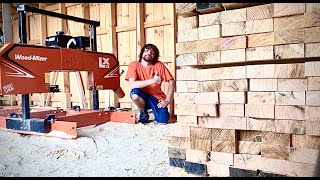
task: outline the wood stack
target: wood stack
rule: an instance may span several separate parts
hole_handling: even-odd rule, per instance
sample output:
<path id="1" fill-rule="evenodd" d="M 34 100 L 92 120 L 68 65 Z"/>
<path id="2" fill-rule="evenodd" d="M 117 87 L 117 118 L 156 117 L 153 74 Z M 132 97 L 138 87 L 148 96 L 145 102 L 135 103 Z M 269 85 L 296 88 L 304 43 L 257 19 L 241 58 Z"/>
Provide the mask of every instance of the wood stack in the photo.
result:
<path id="1" fill-rule="evenodd" d="M 229 176 L 233 177 L 246 176 L 315 176 L 320 152 L 320 45 L 320 3 L 272 3 L 225 11 L 178 18 L 177 51 L 176 65 L 180 68 L 176 72 L 177 87 L 174 97 L 177 120 L 170 132 L 170 145 L 168 151 L 171 169 L 171 176 Z"/>

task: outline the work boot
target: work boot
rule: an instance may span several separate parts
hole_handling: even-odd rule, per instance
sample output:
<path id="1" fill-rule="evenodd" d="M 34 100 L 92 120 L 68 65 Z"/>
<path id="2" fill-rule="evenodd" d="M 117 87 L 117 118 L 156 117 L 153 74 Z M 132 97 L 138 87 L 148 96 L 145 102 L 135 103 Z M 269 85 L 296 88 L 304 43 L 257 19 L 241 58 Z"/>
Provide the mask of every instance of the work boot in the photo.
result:
<path id="1" fill-rule="evenodd" d="M 139 122 L 144 124 L 147 123 L 149 119 L 149 115 L 146 108 L 145 108 L 141 110 L 140 111 L 140 115 L 138 123 Z"/>

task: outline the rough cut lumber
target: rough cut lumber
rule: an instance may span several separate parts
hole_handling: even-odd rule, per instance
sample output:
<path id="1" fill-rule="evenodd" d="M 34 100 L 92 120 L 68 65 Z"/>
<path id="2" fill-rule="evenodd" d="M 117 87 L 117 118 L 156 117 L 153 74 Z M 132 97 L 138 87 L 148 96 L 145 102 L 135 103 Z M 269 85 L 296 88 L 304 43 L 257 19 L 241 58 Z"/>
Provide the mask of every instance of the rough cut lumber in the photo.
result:
<path id="1" fill-rule="evenodd" d="M 230 177 L 254 177 L 258 176 L 258 172 L 256 169 L 256 171 L 244 169 L 235 168 L 233 167 L 229 167 Z"/>
<path id="2" fill-rule="evenodd" d="M 236 9 L 232 10 L 224 11 L 221 12 L 221 24 L 229 23 L 234 22 L 242 22 L 247 20 L 246 17 L 246 8 L 241 8 L 243 9 Z"/>
<path id="3" fill-rule="evenodd" d="M 190 41 L 186 42 L 176 43 L 176 53 L 177 55 L 186 53 L 190 53 L 197 52 L 197 41 Z"/>
<path id="4" fill-rule="evenodd" d="M 275 73 L 274 77 L 277 78 L 297 78 L 297 79 L 301 78 L 305 78 L 305 63 L 293 63 L 291 64 L 276 64 L 275 67 Z"/>
<path id="5" fill-rule="evenodd" d="M 203 151 L 190 149 L 186 149 L 186 161 L 197 163 L 204 163 L 209 161 L 209 152 L 207 151 Z"/>
<path id="6" fill-rule="evenodd" d="M 178 29 L 177 27 L 178 32 L 181 31 L 196 29 L 199 27 L 199 17 L 197 16 L 191 16 L 193 17 L 179 18 L 177 19 Z M 175 3 L 178 4 L 180 3 Z"/>
<path id="7" fill-rule="evenodd" d="M 240 130 L 238 131 L 237 132 L 238 140 L 241 141 L 259 142 L 262 142 L 262 137 L 263 131 L 245 130 L 247 131 Z"/>
<path id="8" fill-rule="evenodd" d="M 178 80 L 180 81 L 176 81 L 176 92 L 198 92 L 198 82 L 196 81 L 182 81 Z"/>
<path id="9" fill-rule="evenodd" d="M 248 20 L 265 19 L 272 18 L 273 14 L 273 10 L 274 10 L 273 4 L 263 4 L 265 5 L 261 5 L 249 7 L 245 8 L 247 9 L 246 17 L 247 15 L 247 22 Z"/>
<path id="10" fill-rule="evenodd" d="M 219 102 L 223 104 L 223 103 L 236 104 L 236 103 L 241 104 L 245 104 L 246 102 L 246 92 L 219 92 Z"/>
<path id="11" fill-rule="evenodd" d="M 306 3 L 306 12 L 311 12 L 320 13 L 320 3 Z"/>
<path id="12" fill-rule="evenodd" d="M 187 103 L 191 104 L 189 103 L 196 104 L 196 99 L 197 93 L 192 93 L 188 92 L 190 93 L 174 93 L 174 99 L 176 104 L 185 104 L 185 102 L 189 102 Z"/>
<path id="13" fill-rule="evenodd" d="M 308 28 L 304 28 L 305 32 L 305 41 L 303 42 L 307 43 L 316 42 L 320 42 L 320 35 L 319 37 L 320 31 L 320 27 L 312 27 Z"/>
<path id="14" fill-rule="evenodd" d="M 306 121 L 306 135 L 320 136 L 320 121 Z"/>
<path id="15" fill-rule="evenodd" d="M 197 80 L 198 76 L 197 78 L 197 71 L 198 71 L 197 69 L 189 68 L 187 69 L 177 69 L 176 72 L 176 80 Z"/>
<path id="16" fill-rule="evenodd" d="M 180 159 L 176 158 L 173 158 L 169 157 L 169 164 L 170 166 L 184 168 L 185 164 L 185 160 Z"/>
<path id="17" fill-rule="evenodd" d="M 291 16 L 279 17 L 274 18 L 274 31 L 280 31 L 293 29 L 302 28 L 306 27 L 305 16 L 303 15 L 295 15 Z"/>
<path id="18" fill-rule="evenodd" d="M 245 36 L 233 36 L 235 37 L 231 37 L 221 38 L 221 48 L 219 49 L 223 50 L 238 49 L 242 49 L 247 48 L 247 37 Z"/>
<path id="19" fill-rule="evenodd" d="M 198 125 L 197 116 L 190 116 L 182 115 L 178 115 L 177 118 L 177 123 L 183 126 L 192 126 L 197 127 Z"/>
<path id="20" fill-rule="evenodd" d="M 231 166 L 234 164 L 233 161 L 233 155 L 235 154 L 231 153 L 219 152 L 215 152 L 211 151 L 210 154 L 210 162 L 213 163 L 228 165 L 232 165 Z"/>
<path id="21" fill-rule="evenodd" d="M 198 58 L 197 53 L 189 53 L 187 54 L 181 54 L 177 56 L 176 61 L 176 65 L 179 66 L 193 65 L 197 65 L 198 61 L 197 56 Z"/>
<path id="22" fill-rule="evenodd" d="M 268 64 L 264 65 L 248 65 L 246 66 L 247 74 L 246 73 L 247 78 L 251 79 L 268 78 L 275 78 L 274 73 L 275 75 L 275 64 Z"/>
<path id="23" fill-rule="evenodd" d="M 218 116 L 218 108 L 216 104 L 198 104 L 197 106 L 196 113 L 197 111 L 197 116 Z"/>
<path id="24" fill-rule="evenodd" d="M 280 59 L 297 58 L 304 58 L 305 56 L 304 44 L 302 43 L 298 44 L 293 44 L 279 45 L 275 45 L 274 48 L 274 53 L 275 59 Z"/>
<path id="25" fill-rule="evenodd" d="M 260 169 L 262 168 L 261 159 L 261 155 L 257 155 L 243 154 L 234 154 L 234 167 L 239 168 L 241 168 L 251 170 L 255 170 Z"/>
<path id="26" fill-rule="evenodd" d="M 196 3 L 196 10 L 202 14 L 206 14 L 211 13 L 218 12 L 223 10 L 221 3 Z"/>
<path id="27" fill-rule="evenodd" d="M 244 92 L 248 90 L 248 83 L 247 79 L 236 79 L 234 80 L 221 80 L 221 87 L 219 91 L 241 91 L 239 92 L 243 91 Z"/>
<path id="28" fill-rule="evenodd" d="M 274 45 L 274 32 L 266 32 L 268 33 L 263 33 L 253 34 L 247 35 L 248 41 L 248 47 L 257 47 L 266 46 L 270 46 Z"/>
<path id="29" fill-rule="evenodd" d="M 306 12 L 306 7 L 305 3 L 274 3 L 274 12 L 273 17 L 287 16 L 299 14 L 302 14 Z"/>
<path id="30" fill-rule="evenodd" d="M 198 81 L 202 81 L 215 80 L 219 80 L 221 75 L 221 68 L 211 68 L 207 69 L 198 69 L 197 73 L 198 77 Z"/>
<path id="31" fill-rule="evenodd" d="M 242 91 L 244 92 L 248 90 L 248 84 L 247 79 L 241 79 L 237 80 L 223 80 L 207 81 L 199 82 L 199 92 L 208 92 L 231 91 L 233 92 L 238 91 Z"/>
<path id="32" fill-rule="evenodd" d="M 220 51 L 217 51 L 213 52 L 201 52 L 197 53 L 197 60 L 198 60 L 197 64 L 200 65 L 218 64 L 220 63 L 221 56 L 221 52 Z"/>
<path id="33" fill-rule="evenodd" d="M 247 104 L 273 104 L 274 106 L 275 102 L 275 92 L 253 92 L 249 91 L 248 93 L 247 91 L 247 102 L 248 100 Z"/>
<path id="34" fill-rule="evenodd" d="M 220 38 L 213 38 L 215 39 L 211 39 L 199 40 L 195 42 L 197 43 L 195 51 L 198 52 L 202 52 L 219 51 L 220 49 Z"/>
<path id="35" fill-rule="evenodd" d="M 241 35 L 242 35 L 246 34 L 246 30 L 245 25 L 246 27 L 246 22 L 244 21 L 242 22 L 226 23 L 222 24 L 222 35 L 221 33 L 222 37 L 232 36 Z"/>
<path id="36" fill-rule="evenodd" d="M 185 115 L 196 116 L 198 115 L 197 111 L 192 111 L 192 109 L 197 109 L 198 106 L 194 103 L 187 102 L 189 103 L 182 103 L 184 104 L 176 103 L 174 105 L 174 109 L 175 115 Z"/>
<path id="37" fill-rule="evenodd" d="M 177 137 L 171 136 L 169 139 L 169 141 L 170 145 L 174 147 L 186 149 L 190 148 L 190 138 L 182 137 Z"/>
<path id="38" fill-rule="evenodd" d="M 246 77 L 246 66 L 236 66 L 234 67 L 224 67 L 218 68 L 200 69 L 198 71 L 198 81 L 218 80 L 229 79 L 245 79 Z"/>
<path id="39" fill-rule="evenodd" d="M 246 54 L 245 49 L 231 49 L 233 50 L 229 50 L 221 51 L 221 63 L 240 62 L 245 62 L 246 60 Z"/>
<path id="40" fill-rule="evenodd" d="M 229 175 L 229 165 L 219 164 L 221 163 L 216 163 L 212 161 L 210 161 L 206 163 L 207 165 L 207 171 L 209 175 L 209 176 L 216 177 L 228 177 Z"/>
<path id="41" fill-rule="evenodd" d="M 289 153 L 290 149 L 291 148 L 278 145 L 270 145 L 262 143 L 261 146 L 261 157 L 276 159 L 289 160 Z"/>
<path id="42" fill-rule="evenodd" d="M 310 62 L 305 62 L 305 75 L 306 77 L 313 76 L 320 76 L 320 62 L 318 61 L 314 61 Z"/>
<path id="43" fill-rule="evenodd" d="M 290 147 L 290 140 L 291 142 L 290 134 L 283 133 L 269 132 L 264 132 L 262 136 L 262 143 L 268 145 L 277 145 L 286 147 Z"/>
<path id="44" fill-rule="evenodd" d="M 181 30 L 177 32 L 177 41 L 178 43 L 182 42 L 195 41 L 199 39 L 199 36 L 198 29 L 192 29 L 188 30 Z"/>
<path id="45" fill-rule="evenodd" d="M 320 26 L 320 15 L 319 13 L 307 12 L 304 14 L 305 25 L 304 23 L 305 27 L 309 27 Z"/>
<path id="46" fill-rule="evenodd" d="M 251 61 L 268 60 L 273 60 L 274 58 L 274 47 L 272 46 L 265 46 L 263 47 L 256 47 L 248 48 L 244 51 L 246 51 L 246 56 L 245 54 L 246 60 L 247 61 Z"/>
<path id="47" fill-rule="evenodd" d="M 249 81 L 249 85 L 250 91 L 277 91 L 277 79 L 250 79 Z"/>
<path id="48" fill-rule="evenodd" d="M 217 25 L 221 24 L 221 13 L 219 12 L 216 13 L 206 14 L 199 15 L 199 27 L 201 27 L 213 25 Z"/>
<path id="49" fill-rule="evenodd" d="M 257 142 L 243 141 L 239 141 L 239 145 L 238 149 L 239 153 L 244 154 L 251 154 L 255 155 L 253 154 L 259 155 L 261 152 L 261 144 L 262 144 L 261 142 Z"/>
<path id="50" fill-rule="evenodd" d="M 219 104 L 219 116 L 224 117 L 244 117 L 244 104 Z"/>
<path id="51" fill-rule="evenodd" d="M 186 17 L 193 16 L 199 14 L 196 10 L 196 3 L 175 3 L 176 10 L 176 14 L 179 16 Z"/>
<path id="52" fill-rule="evenodd" d="M 236 142 L 234 141 L 218 141 L 212 140 L 212 150 L 210 151 L 217 152 L 233 153 L 237 153 L 237 151 Z"/>
<path id="53" fill-rule="evenodd" d="M 177 124 L 172 125 L 174 126 L 170 126 L 169 132 L 169 136 L 180 137 L 185 137 L 190 138 L 190 127 L 186 126 L 179 125 Z"/>
<path id="54" fill-rule="evenodd" d="M 276 105 L 275 108 L 275 119 L 290 120 L 305 120 L 305 106 L 286 106 Z"/>
<path id="55" fill-rule="evenodd" d="M 305 57 L 320 57 L 320 43 L 306 43 L 305 46 Z"/>
<path id="56" fill-rule="evenodd" d="M 275 123 L 275 132 L 280 133 L 297 134 L 306 134 L 306 121 L 300 120 L 277 120 L 276 118 Z"/>
<path id="57" fill-rule="evenodd" d="M 200 40 L 207 39 L 220 38 L 221 36 L 221 25 L 209 25 L 211 26 L 199 27 L 198 30 L 198 39 Z"/>
<path id="58" fill-rule="evenodd" d="M 248 117 L 257 118 L 270 119 L 274 119 L 275 115 L 275 112 L 274 105 L 270 104 L 245 104 L 245 116 Z"/>
<path id="59" fill-rule="evenodd" d="M 308 121 L 320 121 L 320 106 L 306 106 L 305 111 L 305 119 Z"/>
<path id="60" fill-rule="evenodd" d="M 297 91 L 283 92 L 277 91 L 279 92 L 275 92 L 275 99 L 276 105 L 305 105 L 305 100 L 306 98 L 305 91 Z"/>
<path id="61" fill-rule="evenodd" d="M 307 89 L 307 79 L 305 78 L 303 79 L 277 79 L 278 83 L 278 91 L 306 91 Z M 308 84 L 310 80 L 313 81 L 310 79 L 308 77 Z"/>
<path id="62" fill-rule="evenodd" d="M 196 104 L 200 105 L 201 104 L 206 104 L 204 105 L 211 104 L 219 104 L 218 93 L 219 92 L 206 92 L 204 93 L 196 93 L 196 99 L 195 97 Z"/>
<path id="63" fill-rule="evenodd" d="M 307 119 L 306 117 L 306 135 L 309 135 L 320 136 L 320 126 L 319 111 L 315 112 L 312 114 L 316 114 L 319 116 L 316 118 L 309 118 Z M 320 109 L 317 107 L 316 107 L 316 108 Z"/>
<path id="64" fill-rule="evenodd" d="M 251 118 L 247 118 L 247 130 L 264 131 L 275 131 L 275 122 L 274 120 L 264 119 Z"/>
<path id="65" fill-rule="evenodd" d="M 207 139 L 211 139 L 212 137 L 212 130 L 211 128 L 195 127 L 190 127 L 190 137 L 193 139 L 194 138 L 198 139 L 202 139 L 206 140 Z"/>
<path id="66" fill-rule="evenodd" d="M 246 120 L 248 120 L 244 117 L 209 117 L 201 116 L 203 117 L 198 117 L 198 119 L 199 127 L 214 128 L 230 129 L 234 129 L 245 130 L 246 128 Z"/>
<path id="67" fill-rule="evenodd" d="M 307 85 L 307 89 L 308 91 L 315 90 L 320 90 L 320 78 L 319 76 L 317 77 L 307 77 L 307 83 L 308 81 Z"/>
<path id="68" fill-rule="evenodd" d="M 236 66 L 234 67 L 221 67 L 220 70 L 221 75 L 220 78 L 221 80 L 236 79 L 245 79 L 246 77 L 246 67 L 244 66 Z"/>
<path id="69" fill-rule="evenodd" d="M 306 105 L 316 106 L 320 106 L 320 91 L 307 91 L 306 94 Z"/>
<path id="70" fill-rule="evenodd" d="M 175 107 L 175 111 L 174 111 L 176 115 L 197 115 L 197 112 L 195 111 L 191 111 L 191 109 L 197 109 L 197 106 L 195 102 L 195 94 L 197 93 L 174 93 L 175 104 L 174 109 Z M 184 103 L 187 102 L 189 103 Z"/>
<path id="71" fill-rule="evenodd" d="M 207 176 L 206 165 L 207 164 L 200 164 L 186 161 L 185 163 L 185 167 L 184 167 L 186 172 L 190 174 L 194 174 L 203 176 Z"/>
<path id="72" fill-rule="evenodd" d="M 212 140 L 221 141 L 236 141 L 237 137 L 236 131 L 232 129 L 225 129 L 213 128 L 212 131 Z"/>
<path id="73" fill-rule="evenodd" d="M 252 34 L 261 33 L 272 32 L 273 30 L 273 18 L 269 18 L 271 19 L 252 20 L 246 21 L 245 28 L 247 29 L 245 30 L 246 34 Z"/>
<path id="74" fill-rule="evenodd" d="M 290 150 L 289 157 L 289 161 L 294 162 L 310 164 L 312 164 L 316 165 L 318 162 L 319 157 L 320 155 L 320 151 L 316 149 L 307 149 L 295 148 L 291 148 Z"/>
<path id="75" fill-rule="evenodd" d="M 269 158 L 264 158 L 259 155 L 238 154 L 234 154 L 234 167 L 240 167 L 240 168 L 256 170 L 258 169 L 263 171 L 292 176 L 297 177 L 295 176 L 302 177 L 312 177 L 316 173 L 317 167 L 314 165 L 310 165 L 308 164 L 291 162 L 286 160 L 282 160 Z"/>
<path id="76" fill-rule="evenodd" d="M 316 149 L 320 150 L 320 136 L 301 135 L 294 135 L 293 133 L 292 138 L 292 145 L 291 147 L 295 148 L 312 149 Z"/>
<path id="77" fill-rule="evenodd" d="M 209 139 L 204 139 L 190 138 L 190 148 L 196 150 L 207 151 L 211 151 L 211 140 Z"/>
<path id="78" fill-rule="evenodd" d="M 275 45 L 284 44 L 304 43 L 307 36 L 306 34 L 305 36 L 305 28 L 301 28 L 297 29 L 293 29 L 280 31 L 275 31 L 274 34 L 274 43 Z"/>
<path id="79" fill-rule="evenodd" d="M 172 147 L 169 146 L 168 149 L 168 156 L 172 158 L 176 158 L 184 160 L 186 159 L 186 149 L 184 149 Z"/>

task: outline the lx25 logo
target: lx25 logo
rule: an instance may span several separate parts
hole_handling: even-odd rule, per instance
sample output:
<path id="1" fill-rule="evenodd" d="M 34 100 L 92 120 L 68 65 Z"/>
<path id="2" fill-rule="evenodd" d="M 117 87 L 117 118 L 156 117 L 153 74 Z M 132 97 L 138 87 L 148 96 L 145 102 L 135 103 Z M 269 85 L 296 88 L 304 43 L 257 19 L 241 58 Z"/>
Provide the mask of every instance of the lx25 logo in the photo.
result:
<path id="1" fill-rule="evenodd" d="M 110 58 L 107 58 L 99 57 L 99 68 L 110 68 L 110 63 L 109 62 Z"/>

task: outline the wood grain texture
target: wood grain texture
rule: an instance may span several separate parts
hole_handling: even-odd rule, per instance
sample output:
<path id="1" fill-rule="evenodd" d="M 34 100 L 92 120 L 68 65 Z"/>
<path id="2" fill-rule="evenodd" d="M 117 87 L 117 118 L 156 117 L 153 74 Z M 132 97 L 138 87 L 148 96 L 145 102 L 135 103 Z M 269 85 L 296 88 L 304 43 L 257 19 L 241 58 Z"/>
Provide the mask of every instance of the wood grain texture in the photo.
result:
<path id="1" fill-rule="evenodd" d="M 273 14 L 273 10 L 274 10 L 273 4 L 265 4 L 261 5 L 249 7 L 245 8 L 247 9 L 247 20 L 265 19 L 272 18 Z"/>

